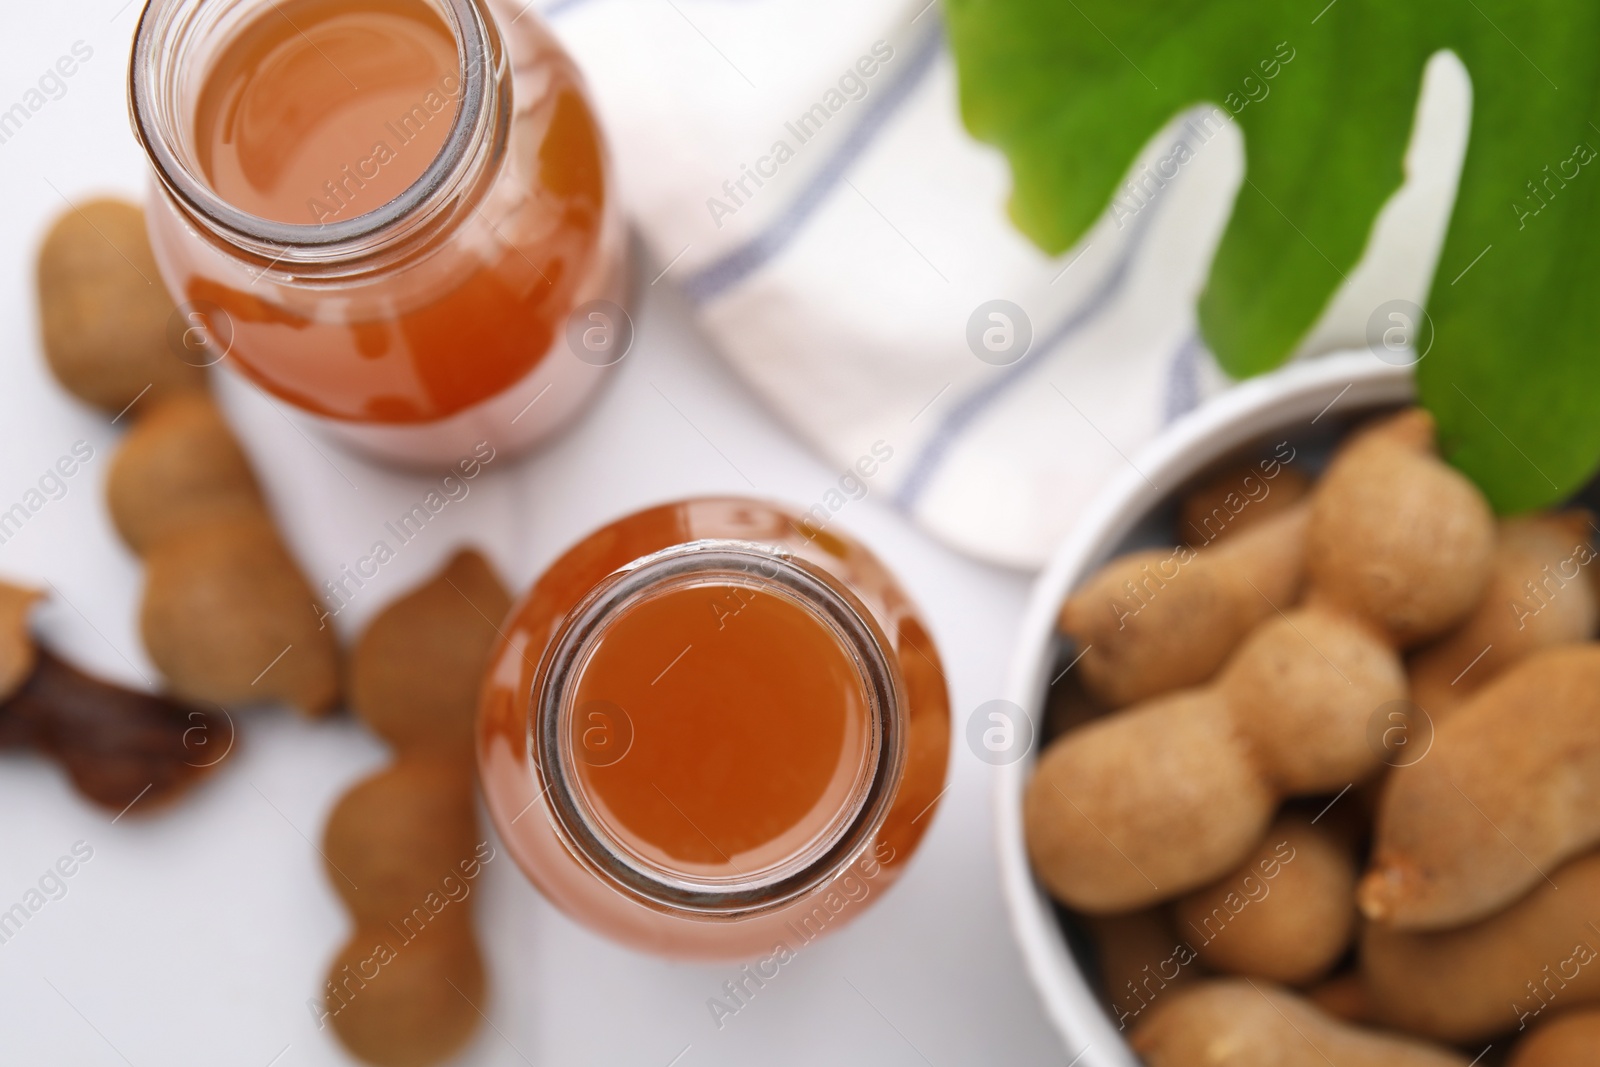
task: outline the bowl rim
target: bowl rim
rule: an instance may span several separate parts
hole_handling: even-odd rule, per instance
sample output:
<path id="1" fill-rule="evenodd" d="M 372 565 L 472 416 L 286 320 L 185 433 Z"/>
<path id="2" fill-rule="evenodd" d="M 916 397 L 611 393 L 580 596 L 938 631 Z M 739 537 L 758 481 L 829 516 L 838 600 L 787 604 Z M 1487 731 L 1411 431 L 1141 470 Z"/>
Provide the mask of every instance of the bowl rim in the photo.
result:
<path id="1" fill-rule="evenodd" d="M 1044 677 L 1054 666 L 1055 622 L 1061 603 L 1108 549 L 1123 539 L 1138 521 L 1170 495 L 1160 485 L 1176 486 L 1260 435 L 1309 419 L 1313 422 L 1337 406 L 1342 413 L 1414 400 L 1413 366 L 1386 363 L 1364 348 L 1303 361 L 1236 385 L 1171 424 L 1132 457 L 1127 466 L 1091 500 L 1035 582 L 1018 631 L 1018 644 L 1007 675 L 1005 698 L 1022 708 L 1036 727 L 1043 721 Z M 1067 1045 L 1072 1067 L 1140 1067 L 1140 1062 L 1105 1012 L 1061 933 L 1051 899 L 1032 875 L 1023 838 L 1021 796 L 1038 753 L 1036 744 L 1019 760 L 999 767 L 994 786 L 996 840 L 1002 891 L 1013 935 L 1048 1018 Z"/>

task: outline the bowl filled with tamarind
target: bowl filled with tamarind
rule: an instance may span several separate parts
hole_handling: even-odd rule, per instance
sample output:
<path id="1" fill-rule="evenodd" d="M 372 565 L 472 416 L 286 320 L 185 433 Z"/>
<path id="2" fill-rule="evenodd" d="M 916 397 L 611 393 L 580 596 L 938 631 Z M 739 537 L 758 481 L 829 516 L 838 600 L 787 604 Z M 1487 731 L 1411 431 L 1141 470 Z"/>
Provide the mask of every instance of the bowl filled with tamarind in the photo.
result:
<path id="1" fill-rule="evenodd" d="M 1600 529 L 1581 501 L 1543 512 L 1497 517 L 1475 485 L 1441 458 L 1432 416 L 1414 405 L 1411 374 L 1362 350 L 1304 362 L 1239 386 L 1171 426 L 1106 488 L 1036 585 L 1011 673 L 1008 707 L 985 734 L 997 774 L 1000 868 L 1014 933 L 1047 1011 L 1079 1067 L 1566 1065 L 1600 1063 L 1600 592 L 1592 540 Z"/>

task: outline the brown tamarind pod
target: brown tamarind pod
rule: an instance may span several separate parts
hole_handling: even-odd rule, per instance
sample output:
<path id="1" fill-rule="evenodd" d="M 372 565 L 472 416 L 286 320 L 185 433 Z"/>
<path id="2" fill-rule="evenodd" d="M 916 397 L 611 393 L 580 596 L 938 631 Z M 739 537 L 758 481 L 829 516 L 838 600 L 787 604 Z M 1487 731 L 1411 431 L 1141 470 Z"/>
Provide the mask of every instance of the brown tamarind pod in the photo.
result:
<path id="1" fill-rule="evenodd" d="M 141 556 L 162 537 L 209 518 L 265 513 L 265 502 L 245 454 L 210 395 L 191 391 L 153 402 L 129 432 L 114 457 L 107 482 L 107 498 L 113 523 L 128 546 Z"/>
<path id="2" fill-rule="evenodd" d="M 1425 410 L 1413 408 L 1365 427 L 1341 446 L 1317 486 L 1308 534 L 1307 563 L 1311 597 L 1373 624 L 1398 648 L 1407 648 L 1448 631 L 1477 606 L 1489 581 L 1495 542 L 1493 517 L 1484 495 L 1464 476 L 1436 458 L 1434 419 Z"/>
<path id="3" fill-rule="evenodd" d="M 1491 579 L 1476 609 L 1454 631 L 1416 652 L 1408 664 L 1412 699 L 1436 724 L 1504 670 L 1542 648 L 1592 639 L 1600 622 L 1600 590 L 1583 570 L 1596 558 L 1590 539 L 1593 518 L 1586 510 L 1508 518 L 1499 524 Z"/>
<path id="4" fill-rule="evenodd" d="M 1034 869 L 1047 888 L 1064 903 L 1092 914 L 1130 910 L 1201 888 L 1243 862 L 1262 840 L 1279 802 L 1286 797 L 1336 791 L 1378 769 L 1380 759 L 1365 737 L 1372 711 L 1405 695 L 1405 682 L 1398 658 L 1369 628 L 1324 610 L 1302 609 L 1269 620 L 1249 636 L 1212 687 L 1166 695 L 1087 724 L 1057 739 L 1044 753 L 1024 793 L 1024 825 Z"/>
<path id="5" fill-rule="evenodd" d="M 473 738 L 478 688 L 510 598 L 483 556 L 470 550 L 458 552 L 434 578 L 384 608 L 359 640 L 351 662 L 351 701 L 364 721 L 399 750 L 395 763 L 357 784 L 339 800 L 324 832 L 329 877 L 349 908 L 357 929 L 330 971 L 324 1002 L 339 1037 L 354 1054 L 381 1067 L 418 1067 L 445 1059 L 465 1044 L 477 1028 L 486 980 L 471 921 L 470 886 L 494 851 L 477 837 Z"/>
<path id="6" fill-rule="evenodd" d="M 366 920 L 387 921 L 408 914 L 445 875 L 456 873 L 458 864 L 473 855 L 477 830 L 471 769 L 457 761 L 404 758 L 360 782 L 339 799 L 324 830 L 323 851 L 329 867 L 328 877 L 354 915 Z"/>
<path id="7" fill-rule="evenodd" d="M 1318 983 L 1304 992 L 1308 1000 L 1326 1013 L 1343 1021 L 1360 1025 L 1368 1025 L 1377 1021 L 1363 978 L 1358 971 L 1347 971 Z"/>
<path id="8" fill-rule="evenodd" d="M 1179 508 L 1178 537 L 1195 548 L 1216 544 L 1240 534 L 1282 513 L 1307 496 L 1311 489 L 1311 480 L 1305 472 L 1272 458 L 1260 461 L 1234 464 L 1211 476 L 1184 496 Z"/>
<path id="9" fill-rule="evenodd" d="M 1148 1067 L 1351 1067 L 1467 1067 L 1466 1057 L 1413 1038 L 1358 1028 L 1331 1017 L 1307 1001 L 1270 983 L 1235 978 L 1197 983 L 1155 1003 L 1148 1018 L 1134 1032 L 1131 1043 Z"/>
<path id="10" fill-rule="evenodd" d="M 464 1047 L 479 1028 L 486 984 L 482 958 L 470 924 L 470 913 L 462 912 L 459 917 L 444 918 L 407 940 L 387 926 L 359 927 L 334 960 L 324 998 L 327 1019 L 345 1046 L 360 1058 L 379 1067 L 423 1067 L 443 1061 Z"/>
<path id="11" fill-rule="evenodd" d="M 1122 1026 L 1139 1016 L 1148 1003 L 1170 988 L 1181 986 L 1198 978 L 1194 950 L 1178 935 L 1165 909 L 1151 908 L 1125 914 L 1083 917 L 1093 946 L 1094 970 L 1099 980 L 1099 992 L 1108 1009 Z"/>
<path id="12" fill-rule="evenodd" d="M 1600 913 L 1600 854 L 1591 854 L 1548 872 L 1549 880 L 1509 907 L 1468 926 L 1430 931 L 1406 931 L 1369 923 L 1361 937 L 1361 968 L 1372 1004 L 1382 1020 L 1415 1033 L 1453 1042 L 1476 1041 L 1503 1032 L 1523 1030 L 1560 1012 L 1600 1004 L 1600 935 L 1593 924 Z"/>
<path id="13" fill-rule="evenodd" d="M 1587 1010 L 1560 1016 L 1540 1026 L 1520 1041 L 1508 1063 L 1508 1067 L 1600 1067 L 1600 1010 Z"/>
<path id="14" fill-rule="evenodd" d="M 269 520 L 261 514 L 209 518 L 172 532 L 146 547 L 146 578 L 139 622 L 146 649 L 177 695 L 195 701 L 235 706 L 283 699 L 309 714 L 323 714 L 336 706 L 340 688 L 338 650 L 333 631 L 321 623 L 315 596 Z"/>
<path id="15" fill-rule="evenodd" d="M 181 391 L 205 388 L 205 371 L 178 358 L 169 345 L 168 330 L 173 308 L 151 251 L 141 208 L 122 200 L 100 199 L 80 203 L 59 217 L 45 238 L 38 257 L 37 278 L 43 345 L 48 365 L 60 383 L 78 398 L 116 415 L 138 400 L 153 400 Z"/>
<path id="16" fill-rule="evenodd" d="M 1355 933 L 1354 887 L 1357 871 L 1349 845 L 1300 814 L 1287 814 L 1276 818 L 1258 847 L 1244 863 L 1213 884 L 1177 900 L 1173 909 L 1179 932 L 1196 948 L 1200 961 L 1211 971 L 1262 978 L 1288 985 L 1304 985 L 1324 975 L 1346 951 Z"/>
<path id="17" fill-rule="evenodd" d="M 351 654 L 349 690 L 353 709 L 373 730 L 403 751 L 419 749 L 465 761 L 472 761 L 478 691 L 501 621 L 510 609 L 512 600 L 486 560 L 474 550 L 459 551 L 437 576 L 384 609 L 367 628 Z"/>
<path id="18" fill-rule="evenodd" d="M 1113 914 L 1145 907 L 1207 882 L 1252 849 L 1270 819 L 1277 798 L 1256 771 L 1249 752 L 1211 692 L 1188 690 L 1160 697 L 1086 725 L 1060 738 L 1044 752 L 1023 795 L 1025 835 L 1033 870 L 1055 898 L 1088 914 Z"/>
<path id="19" fill-rule="evenodd" d="M 1437 728 L 1427 757 L 1392 772 L 1380 802 L 1372 861 L 1359 887 L 1359 904 L 1369 919 L 1404 929 L 1435 929 L 1475 921 L 1506 906 L 1543 881 L 1541 873 L 1600 844 L 1600 645 L 1587 643 L 1548 649 L 1528 657 L 1483 688 Z"/>
<path id="20" fill-rule="evenodd" d="M 1087 691 L 1115 708 L 1210 679 L 1245 635 L 1279 606 L 1291 605 L 1298 595 L 1304 573 L 1304 543 L 1310 505 L 1301 504 L 1264 521 L 1218 545 L 1201 550 L 1186 546 L 1137 552 L 1114 559 L 1092 575 L 1063 605 L 1058 626 L 1081 650 L 1080 668 Z"/>

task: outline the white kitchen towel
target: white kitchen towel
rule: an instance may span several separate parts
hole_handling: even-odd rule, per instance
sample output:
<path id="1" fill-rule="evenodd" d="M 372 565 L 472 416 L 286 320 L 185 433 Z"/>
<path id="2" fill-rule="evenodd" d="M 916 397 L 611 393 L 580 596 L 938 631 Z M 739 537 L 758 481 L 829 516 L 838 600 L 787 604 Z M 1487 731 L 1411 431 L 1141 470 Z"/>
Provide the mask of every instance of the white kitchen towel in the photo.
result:
<path id="1" fill-rule="evenodd" d="M 872 472 L 860 491 L 886 493 L 941 540 L 981 558 L 1024 569 L 1041 565 L 1088 498 L 1158 430 L 1227 382 L 1196 335 L 1193 307 L 1243 173 L 1243 139 L 1219 108 L 1197 108 L 1156 133 L 1130 169 L 1120 211 L 1109 212 L 1066 255 L 1047 257 L 1016 231 L 1005 212 L 1010 176 L 1001 154 L 971 139 L 959 120 L 956 82 L 937 3 L 924 0 L 555 0 L 543 13 L 586 70 L 608 134 L 624 202 L 661 272 L 652 283 L 679 285 L 723 355 L 781 417 L 837 467 Z M 1404 188 L 1384 210 L 1367 254 L 1301 348 L 1303 355 L 1362 342 L 1369 311 L 1388 298 L 1422 300 L 1431 279 L 1464 145 L 1470 90 L 1461 64 L 1445 54 L 1431 64 Z M 813 509 L 812 523 L 824 526 L 841 499 Z"/>

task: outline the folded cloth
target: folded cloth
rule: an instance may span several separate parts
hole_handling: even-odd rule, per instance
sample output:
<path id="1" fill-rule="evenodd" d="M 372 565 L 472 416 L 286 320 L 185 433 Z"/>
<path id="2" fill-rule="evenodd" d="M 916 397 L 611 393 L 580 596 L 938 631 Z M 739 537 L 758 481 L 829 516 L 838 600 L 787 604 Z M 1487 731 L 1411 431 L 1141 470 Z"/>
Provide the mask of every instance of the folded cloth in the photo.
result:
<path id="1" fill-rule="evenodd" d="M 1205 105 L 1174 118 L 1134 161 L 1117 202 L 1071 251 L 1051 258 L 1023 238 L 1006 216 L 1010 175 L 1002 155 L 969 137 L 959 119 L 955 76 L 936 2 L 921 0 L 555 0 L 543 13 L 588 74 L 616 162 L 620 192 L 665 283 L 682 287 L 721 353 L 768 404 L 823 456 L 893 500 L 933 535 L 979 558 L 1021 568 L 1041 566 L 1087 500 L 1166 424 L 1228 383 L 1196 334 L 1194 306 L 1243 173 L 1242 137 L 1223 109 Z M 1430 66 L 1404 188 L 1384 211 L 1364 259 L 1303 344 L 1303 354 L 1364 343 L 1368 314 L 1386 299 L 1422 300 L 1432 276 L 1465 141 L 1469 89 L 1459 63 L 1444 55 Z M 811 524 L 824 527 L 836 506 L 813 507 Z"/>

